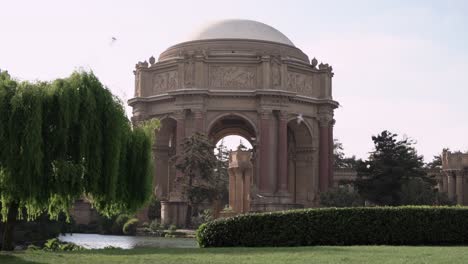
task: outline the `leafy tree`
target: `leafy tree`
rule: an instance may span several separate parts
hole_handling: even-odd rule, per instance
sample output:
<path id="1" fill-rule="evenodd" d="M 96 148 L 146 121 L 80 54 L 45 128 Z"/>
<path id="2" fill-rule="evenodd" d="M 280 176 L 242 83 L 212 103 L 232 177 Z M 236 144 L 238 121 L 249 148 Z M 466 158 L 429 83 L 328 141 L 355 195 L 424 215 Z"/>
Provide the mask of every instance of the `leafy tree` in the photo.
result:
<path id="1" fill-rule="evenodd" d="M 435 155 L 434 157 L 433 155 L 433 160 L 425 165 L 429 169 L 441 169 L 442 167 L 442 160 L 441 155 Z"/>
<path id="2" fill-rule="evenodd" d="M 188 202 L 187 216 L 186 221 L 186 226 L 190 226 L 193 206 L 206 200 L 212 201 L 218 198 L 219 192 L 216 188 L 216 178 L 215 169 L 218 165 L 218 162 L 213 151 L 215 147 L 205 135 L 200 133 L 194 133 L 193 135 L 187 138 L 182 142 L 181 153 L 174 157 L 175 165 L 176 169 L 182 172 L 183 176 L 176 179 L 182 188 L 182 190 Z"/>
<path id="3" fill-rule="evenodd" d="M 355 168 L 357 163 L 356 157 L 355 156 L 347 157 L 345 156 L 343 144 L 337 139 L 334 139 L 333 149 L 334 159 L 334 168 Z"/>
<path id="4" fill-rule="evenodd" d="M 405 196 L 402 194 L 404 186 L 408 186 L 414 179 L 419 179 L 425 182 L 432 188 L 436 182 L 433 179 L 429 178 L 423 168 L 423 157 L 418 155 L 415 148 L 413 146 L 413 142 L 407 139 L 398 140 L 397 135 L 388 131 L 384 131 L 378 135 L 372 137 L 376 149 L 371 153 L 367 161 L 359 161 L 357 167 L 357 177 L 355 185 L 359 193 L 366 199 L 378 205 L 402 205 L 405 201 Z"/>
<path id="5" fill-rule="evenodd" d="M 125 114 L 123 105 L 92 73 L 75 72 L 70 77 L 49 82 L 19 82 L 11 78 L 7 72 L 0 72 L 0 147 L 0 198 L 2 206 L 2 220 L 6 221 L 2 246 L 5 251 L 13 248 L 12 236 L 15 220 L 20 217 L 32 220 L 46 210 L 51 218 L 56 219 L 62 211 L 67 215 L 74 200 L 85 194 L 97 210 L 108 216 L 123 211 L 135 211 L 147 200 L 151 191 L 152 169 L 151 146 L 151 136 L 148 131 L 154 131 L 154 127 L 132 127 Z M 144 125 L 153 125 L 157 123 L 150 122 Z M 20 214 L 24 209 L 27 215 Z"/>

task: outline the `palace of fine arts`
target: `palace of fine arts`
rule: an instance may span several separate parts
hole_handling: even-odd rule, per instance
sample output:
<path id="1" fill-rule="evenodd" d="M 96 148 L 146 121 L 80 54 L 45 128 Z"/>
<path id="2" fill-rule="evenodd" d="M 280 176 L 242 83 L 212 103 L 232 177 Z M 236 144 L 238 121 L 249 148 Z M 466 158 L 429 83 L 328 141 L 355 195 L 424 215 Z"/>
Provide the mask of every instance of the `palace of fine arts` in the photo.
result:
<path id="1" fill-rule="evenodd" d="M 468 24 L 468 6 L 462 1 L 413 3 L 333 0 L 329 2 L 295 0 L 291 2 L 263 1 L 230 3 L 210 0 L 161 2 L 137 1 L 41 1 L 6 1 L 1 5 L 6 11 L 0 18 L 4 41 L 0 41 L 0 263 L 311 263 L 466 263 L 468 259 L 468 149 L 465 101 L 467 97 L 468 35 L 463 25 Z"/>

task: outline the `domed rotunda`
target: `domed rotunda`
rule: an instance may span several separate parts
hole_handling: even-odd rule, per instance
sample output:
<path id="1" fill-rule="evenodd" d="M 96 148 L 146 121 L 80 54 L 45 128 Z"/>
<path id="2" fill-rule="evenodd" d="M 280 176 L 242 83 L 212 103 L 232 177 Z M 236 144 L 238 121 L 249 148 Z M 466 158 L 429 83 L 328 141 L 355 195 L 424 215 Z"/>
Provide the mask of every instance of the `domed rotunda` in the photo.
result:
<path id="1" fill-rule="evenodd" d="M 152 57 L 147 61 L 137 63 L 135 71 L 135 97 L 128 101 L 133 110 L 132 122 L 136 123 L 155 117 L 162 121 L 153 150 L 155 159 L 154 191 L 163 202 L 162 215 L 164 223 L 184 225 L 186 210 L 186 202 L 183 194 L 175 179 L 184 176 L 174 168 L 170 158 L 180 151 L 180 141 L 196 132 L 205 133 L 214 143 L 228 135 L 238 135 L 248 139 L 254 148 L 250 154 L 252 168 L 249 178 L 242 174 L 234 177 L 242 178 L 242 212 L 269 211 L 318 206 L 319 194 L 333 185 L 333 113 L 338 104 L 332 97 L 332 67 L 310 58 L 287 37 L 275 28 L 256 21 L 232 19 L 211 23 L 195 31 L 187 41 L 171 46 L 156 59 Z M 230 200 L 239 199 L 231 193 L 237 193 L 230 179 Z"/>

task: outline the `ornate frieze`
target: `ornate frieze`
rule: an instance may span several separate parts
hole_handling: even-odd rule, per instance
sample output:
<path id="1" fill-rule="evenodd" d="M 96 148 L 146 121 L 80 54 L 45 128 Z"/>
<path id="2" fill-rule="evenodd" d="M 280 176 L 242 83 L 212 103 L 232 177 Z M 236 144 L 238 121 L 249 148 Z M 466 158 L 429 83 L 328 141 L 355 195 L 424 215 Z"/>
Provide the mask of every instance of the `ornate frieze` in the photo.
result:
<path id="1" fill-rule="evenodd" d="M 293 91 L 298 93 L 301 94 L 308 95 L 312 95 L 313 91 L 313 76 L 295 72 L 288 72 L 287 77 L 287 88 L 289 91 Z"/>
<path id="2" fill-rule="evenodd" d="M 221 89 L 254 89 L 256 82 L 256 67 L 234 66 L 211 66 L 209 69 L 209 84 L 210 88 Z"/>
<path id="3" fill-rule="evenodd" d="M 166 72 L 154 73 L 152 76 L 152 88 L 153 94 L 155 94 L 168 91 L 177 89 L 178 87 L 178 72 L 176 71 L 170 71 Z"/>

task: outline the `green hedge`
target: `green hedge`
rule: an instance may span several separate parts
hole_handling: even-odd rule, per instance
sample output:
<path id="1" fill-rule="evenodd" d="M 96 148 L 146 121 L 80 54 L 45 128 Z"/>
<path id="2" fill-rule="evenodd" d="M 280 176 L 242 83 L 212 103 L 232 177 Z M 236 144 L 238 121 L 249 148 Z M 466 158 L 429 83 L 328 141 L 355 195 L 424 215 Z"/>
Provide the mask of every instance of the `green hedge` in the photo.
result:
<path id="1" fill-rule="evenodd" d="M 433 207 L 413 206 L 411 207 L 384 207 L 328 208 L 297 210 L 279 212 L 243 215 L 224 219 L 220 219 L 201 225 L 197 232 L 197 239 L 201 247 L 263 246 L 299 246 L 322 245 L 449 245 L 468 244 L 468 207 Z"/>

